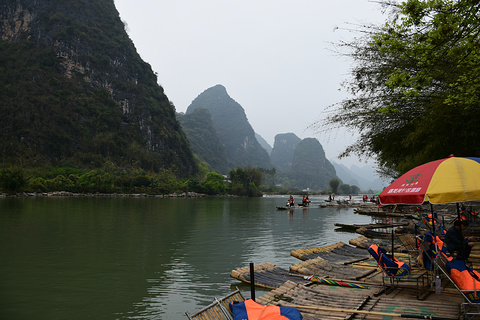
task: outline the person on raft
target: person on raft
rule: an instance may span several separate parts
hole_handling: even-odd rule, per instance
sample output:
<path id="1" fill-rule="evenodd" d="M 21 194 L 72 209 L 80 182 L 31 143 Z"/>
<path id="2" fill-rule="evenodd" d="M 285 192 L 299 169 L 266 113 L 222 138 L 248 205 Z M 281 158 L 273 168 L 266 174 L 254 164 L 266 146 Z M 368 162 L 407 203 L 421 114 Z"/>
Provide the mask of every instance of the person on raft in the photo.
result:
<path id="1" fill-rule="evenodd" d="M 292 207 L 293 207 L 295 203 L 294 200 L 293 196 L 290 196 L 289 200 L 287 202 L 287 206 Z"/>
<path id="2" fill-rule="evenodd" d="M 456 260 L 468 260 L 473 246 L 474 246 L 474 237 L 463 237 L 463 231 L 468 227 L 469 223 L 467 220 L 460 221 L 456 220 L 451 228 L 449 228 L 445 236 L 444 242 L 447 250 L 453 257 L 455 252 L 457 252 Z"/>
<path id="3" fill-rule="evenodd" d="M 303 206 L 308 206 L 310 202 L 308 195 L 304 195 L 306 196 L 303 196 L 302 203 Z"/>

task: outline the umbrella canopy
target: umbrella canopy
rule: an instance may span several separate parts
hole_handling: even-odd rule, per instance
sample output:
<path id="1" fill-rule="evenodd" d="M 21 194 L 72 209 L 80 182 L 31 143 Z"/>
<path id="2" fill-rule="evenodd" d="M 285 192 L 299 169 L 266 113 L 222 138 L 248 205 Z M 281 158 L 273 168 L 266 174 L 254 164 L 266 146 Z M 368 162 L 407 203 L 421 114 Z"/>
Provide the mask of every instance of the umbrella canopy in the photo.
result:
<path id="1" fill-rule="evenodd" d="M 468 157 L 451 157 L 430 162 L 414 168 L 409 171 L 396 180 L 379 194 L 380 205 L 397 204 L 421 204 L 428 201 L 433 204 L 461 202 L 468 201 L 480 200 L 480 158 Z"/>

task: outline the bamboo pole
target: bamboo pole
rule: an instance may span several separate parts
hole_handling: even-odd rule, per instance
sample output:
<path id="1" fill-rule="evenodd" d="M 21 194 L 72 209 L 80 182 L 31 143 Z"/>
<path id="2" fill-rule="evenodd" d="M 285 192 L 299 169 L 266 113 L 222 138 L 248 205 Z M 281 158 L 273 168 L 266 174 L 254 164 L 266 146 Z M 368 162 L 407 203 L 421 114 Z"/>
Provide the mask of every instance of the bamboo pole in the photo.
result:
<path id="1" fill-rule="evenodd" d="M 427 315 L 403 314 L 391 313 L 372 311 L 361 310 L 347 309 L 332 308 L 328 307 L 314 306 L 307 306 L 297 305 L 283 304 L 280 306 L 288 307 L 292 307 L 300 309 L 305 309 L 325 311 L 336 312 L 349 313 L 353 313 L 371 315 L 387 316 L 394 317 L 413 318 L 420 319 L 443 320 L 455 320 L 457 319 L 438 317 Z"/>

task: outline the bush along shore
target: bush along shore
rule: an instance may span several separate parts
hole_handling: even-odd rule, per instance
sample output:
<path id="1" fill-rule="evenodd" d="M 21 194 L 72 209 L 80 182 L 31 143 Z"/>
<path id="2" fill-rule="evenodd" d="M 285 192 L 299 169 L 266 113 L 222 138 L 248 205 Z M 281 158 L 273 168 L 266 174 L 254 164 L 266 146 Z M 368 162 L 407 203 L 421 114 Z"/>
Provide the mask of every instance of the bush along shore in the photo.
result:
<path id="1" fill-rule="evenodd" d="M 210 195 L 201 193 L 191 192 L 175 193 L 167 194 L 163 194 L 129 193 L 108 193 L 110 194 L 102 193 L 78 193 L 63 191 L 56 191 L 52 192 L 39 192 L 41 193 L 33 192 L 25 192 L 13 194 L 0 193 L 0 198 L 13 197 L 123 197 L 140 198 L 144 197 L 155 198 L 190 198 L 213 197 L 235 197 L 237 196 L 228 194 L 220 195 Z"/>
<path id="2" fill-rule="evenodd" d="M 192 177 L 178 177 L 172 172 L 149 172 L 139 169 L 132 169 L 128 170 L 115 167 L 88 170 L 76 168 L 44 168 L 29 168 L 9 167 L 0 169 L 0 193 L 7 195 L 46 196 L 102 195 L 119 196 L 143 196 L 176 197 L 226 196 L 231 195 L 252 197 L 261 196 L 262 192 L 260 191 L 263 175 L 259 169 L 251 168 L 239 168 L 230 171 L 228 177 L 214 172 L 208 172 Z"/>

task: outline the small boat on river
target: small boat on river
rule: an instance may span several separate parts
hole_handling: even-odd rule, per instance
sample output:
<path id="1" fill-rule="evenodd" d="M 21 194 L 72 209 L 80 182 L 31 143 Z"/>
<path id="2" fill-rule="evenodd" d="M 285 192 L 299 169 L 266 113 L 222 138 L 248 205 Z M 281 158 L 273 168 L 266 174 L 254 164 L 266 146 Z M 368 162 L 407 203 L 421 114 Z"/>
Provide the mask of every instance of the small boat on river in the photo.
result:
<path id="1" fill-rule="evenodd" d="M 356 233 L 363 235 L 370 238 L 379 239 L 388 239 L 392 237 L 392 232 L 376 231 L 372 229 L 368 229 L 368 228 L 363 227 L 361 228 L 356 229 Z"/>
<path id="2" fill-rule="evenodd" d="M 304 209 L 308 209 L 309 206 L 295 205 L 297 206 L 277 206 L 276 209 L 279 210 L 283 210 L 283 211 L 287 210 Z"/>
<path id="3" fill-rule="evenodd" d="M 362 224 L 351 224 L 335 223 L 334 225 L 343 229 L 350 229 L 355 230 L 360 228 L 373 229 L 386 228 L 402 226 L 407 226 L 409 222 L 400 222 L 392 223 L 394 222 L 390 223 L 382 223 Z"/>

